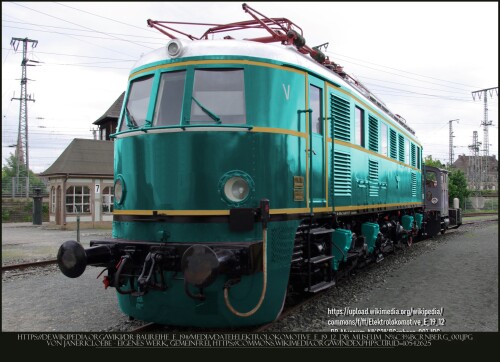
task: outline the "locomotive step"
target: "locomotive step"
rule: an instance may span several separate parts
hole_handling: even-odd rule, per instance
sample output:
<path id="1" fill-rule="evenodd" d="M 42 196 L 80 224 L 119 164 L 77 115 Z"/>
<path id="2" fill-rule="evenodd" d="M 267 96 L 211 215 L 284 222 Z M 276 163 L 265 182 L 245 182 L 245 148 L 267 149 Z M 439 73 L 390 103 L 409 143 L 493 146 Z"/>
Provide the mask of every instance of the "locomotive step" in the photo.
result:
<path id="1" fill-rule="evenodd" d="M 309 288 L 305 288 L 304 291 L 312 293 L 316 293 L 324 289 L 330 288 L 331 287 L 335 285 L 335 281 L 333 280 L 329 282 L 325 281 L 324 281 L 314 285 Z"/>
<path id="2" fill-rule="evenodd" d="M 318 235 L 329 234 L 333 233 L 334 229 L 318 228 L 314 228 L 316 229 L 311 229 L 310 233 L 312 234 L 310 235 Z"/>
<path id="3" fill-rule="evenodd" d="M 333 255 L 327 256 L 329 255 L 319 255 L 321 256 L 317 256 L 310 259 L 307 259 L 304 261 L 312 264 L 316 264 L 333 259 L 334 256 Z"/>

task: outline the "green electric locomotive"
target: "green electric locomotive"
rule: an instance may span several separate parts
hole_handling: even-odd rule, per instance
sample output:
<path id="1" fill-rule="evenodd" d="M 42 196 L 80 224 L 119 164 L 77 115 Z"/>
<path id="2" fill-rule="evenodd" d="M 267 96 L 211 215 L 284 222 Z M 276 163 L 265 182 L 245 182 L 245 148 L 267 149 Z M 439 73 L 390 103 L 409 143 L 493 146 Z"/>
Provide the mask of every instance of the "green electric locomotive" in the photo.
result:
<path id="1" fill-rule="evenodd" d="M 105 283 L 116 288 L 120 309 L 129 317 L 168 325 L 214 327 L 257 325 L 273 321 L 280 315 L 287 295 L 295 293 L 314 293 L 334 285 L 338 277 L 361 265 L 381 260 L 385 254 L 425 233 L 422 146 L 403 118 L 390 112 L 380 100 L 323 54 L 320 48 L 306 45 L 301 29 L 288 19 L 263 17 L 244 3 L 243 8 L 254 20 L 212 27 L 199 38 L 179 39 L 167 22 L 149 20 L 148 24 L 171 38 L 166 46 L 143 56 L 131 71 L 118 127 L 114 136 L 114 205 L 113 238 L 93 241 L 88 249 L 73 241 L 67 241 L 60 248 L 58 258 L 61 271 L 70 278 L 80 276 L 88 264 L 107 268 Z M 218 33 L 244 29 L 265 29 L 267 36 L 241 40 L 229 36 L 216 40 L 208 40 Z"/>

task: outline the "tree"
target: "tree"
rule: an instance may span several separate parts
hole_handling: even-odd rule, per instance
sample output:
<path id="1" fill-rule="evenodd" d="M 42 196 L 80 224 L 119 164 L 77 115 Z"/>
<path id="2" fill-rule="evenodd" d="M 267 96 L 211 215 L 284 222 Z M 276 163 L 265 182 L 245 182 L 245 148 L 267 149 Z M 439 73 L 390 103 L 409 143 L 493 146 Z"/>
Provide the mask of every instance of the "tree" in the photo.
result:
<path id="1" fill-rule="evenodd" d="M 17 169 L 18 159 L 12 152 L 6 160 L 7 164 L 2 167 L 2 194 L 8 195 L 12 194 L 12 178 L 17 176 Z M 42 180 L 38 177 L 37 177 L 30 169 L 28 173 L 30 189 L 37 188 L 45 189 L 45 185 Z M 26 178 L 26 164 L 19 164 L 19 174 Z M 26 192 L 23 189 L 22 192 Z"/>
<path id="2" fill-rule="evenodd" d="M 431 166 L 443 169 L 444 167 L 445 169 L 445 165 L 442 164 L 441 161 L 432 159 L 432 155 L 429 155 L 424 158 L 424 164 L 428 166 Z"/>
<path id="3" fill-rule="evenodd" d="M 470 192 L 467 187 L 467 181 L 465 175 L 461 170 L 455 169 L 451 169 L 448 179 L 449 179 L 449 184 L 448 188 L 449 192 L 449 205 L 453 205 L 453 199 L 458 198 L 463 205 L 470 194 Z"/>

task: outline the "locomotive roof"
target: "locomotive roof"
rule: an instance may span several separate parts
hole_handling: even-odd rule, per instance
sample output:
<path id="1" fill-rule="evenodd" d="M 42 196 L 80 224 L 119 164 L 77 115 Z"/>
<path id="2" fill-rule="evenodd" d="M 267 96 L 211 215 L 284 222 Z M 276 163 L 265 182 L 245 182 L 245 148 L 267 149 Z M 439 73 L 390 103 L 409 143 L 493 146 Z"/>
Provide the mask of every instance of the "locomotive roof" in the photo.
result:
<path id="1" fill-rule="evenodd" d="M 354 86 L 349 83 L 336 73 L 319 64 L 309 56 L 301 53 L 292 45 L 285 45 L 274 43 L 262 43 L 253 41 L 232 39 L 230 40 L 195 40 L 177 39 L 175 40 L 181 42 L 183 47 L 182 53 L 182 58 L 187 58 L 209 56 L 240 56 L 267 59 L 309 70 L 318 75 L 348 89 L 355 95 L 374 105 L 383 114 L 401 128 L 409 130 L 411 137 L 418 141 L 418 139 L 411 128 L 410 128 L 399 120 L 384 106 L 383 108 L 364 94 Z M 166 46 L 145 54 L 136 62 L 131 73 L 135 73 L 138 69 L 157 62 L 179 59 L 179 57 L 173 58 L 168 54 Z"/>

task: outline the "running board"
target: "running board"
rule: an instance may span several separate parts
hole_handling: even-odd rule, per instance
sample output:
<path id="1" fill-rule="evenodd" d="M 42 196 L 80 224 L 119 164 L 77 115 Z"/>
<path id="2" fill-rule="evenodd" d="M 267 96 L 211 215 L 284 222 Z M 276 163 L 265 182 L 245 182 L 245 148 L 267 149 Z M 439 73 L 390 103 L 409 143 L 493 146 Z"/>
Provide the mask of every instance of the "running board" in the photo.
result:
<path id="1" fill-rule="evenodd" d="M 306 262 L 313 264 L 317 264 L 333 259 L 334 256 L 333 255 L 327 256 L 329 255 L 319 255 L 321 256 L 317 256 L 310 259 L 305 259 L 305 263 Z"/>
<path id="2" fill-rule="evenodd" d="M 329 282 L 324 281 L 314 285 L 309 288 L 308 288 L 303 289 L 307 292 L 314 293 L 316 293 L 320 291 L 334 286 L 335 285 L 335 281 L 334 280 Z"/>

